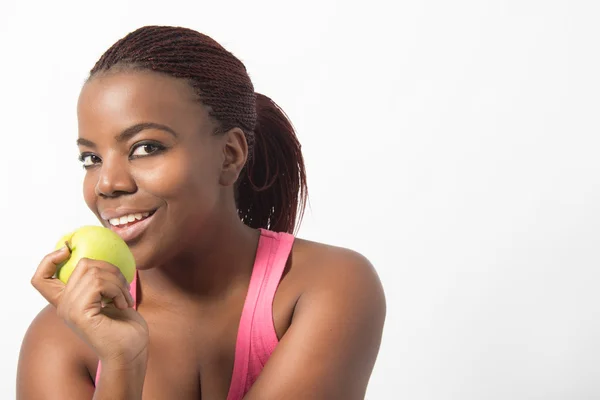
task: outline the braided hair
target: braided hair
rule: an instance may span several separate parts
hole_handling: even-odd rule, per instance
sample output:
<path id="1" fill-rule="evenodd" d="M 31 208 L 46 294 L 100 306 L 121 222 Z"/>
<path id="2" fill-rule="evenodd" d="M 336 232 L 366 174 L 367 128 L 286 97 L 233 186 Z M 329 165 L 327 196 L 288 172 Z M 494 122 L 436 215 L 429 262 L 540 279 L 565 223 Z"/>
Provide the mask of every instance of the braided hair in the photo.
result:
<path id="1" fill-rule="evenodd" d="M 291 122 L 278 105 L 267 96 L 255 93 L 253 85 L 243 63 L 209 36 L 187 28 L 164 26 L 145 26 L 126 35 L 111 46 L 100 58 L 90 72 L 89 79 L 99 73 L 122 69 L 149 70 L 186 80 L 194 90 L 200 102 L 209 108 L 209 114 L 219 123 L 215 134 L 222 134 L 235 127 L 242 129 L 249 146 L 249 156 L 235 187 L 236 205 L 240 219 L 250 227 L 268 229 L 279 232 L 293 233 L 302 217 L 307 197 L 306 174 L 300 145 Z"/>

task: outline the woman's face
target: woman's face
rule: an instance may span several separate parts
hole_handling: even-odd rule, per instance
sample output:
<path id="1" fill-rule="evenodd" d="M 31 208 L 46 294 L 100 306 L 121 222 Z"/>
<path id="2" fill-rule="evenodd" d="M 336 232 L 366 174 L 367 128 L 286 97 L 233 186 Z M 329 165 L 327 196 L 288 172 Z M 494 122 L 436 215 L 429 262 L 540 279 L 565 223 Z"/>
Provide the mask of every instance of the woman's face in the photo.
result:
<path id="1" fill-rule="evenodd" d="M 204 106 L 197 102 L 193 91 L 185 81 L 152 72 L 127 71 L 94 76 L 83 88 L 78 102 L 79 149 L 86 172 L 83 186 L 85 202 L 105 226 L 109 227 L 125 239 L 134 254 L 139 268 L 146 268 L 165 261 L 184 249 L 191 240 L 199 240 L 203 232 L 209 232 L 222 206 L 224 193 L 222 174 L 226 136 L 212 134 L 215 125 Z"/>

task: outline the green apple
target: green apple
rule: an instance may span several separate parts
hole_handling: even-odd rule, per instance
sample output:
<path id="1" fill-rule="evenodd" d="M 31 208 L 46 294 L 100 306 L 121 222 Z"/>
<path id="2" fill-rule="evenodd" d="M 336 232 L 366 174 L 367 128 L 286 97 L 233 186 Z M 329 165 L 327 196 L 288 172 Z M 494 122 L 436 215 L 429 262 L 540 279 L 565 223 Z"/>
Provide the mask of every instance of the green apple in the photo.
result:
<path id="1" fill-rule="evenodd" d="M 56 245 L 56 250 L 67 244 L 71 252 L 70 258 L 58 266 L 56 274 L 59 280 L 66 284 L 73 271 L 81 258 L 86 258 L 105 261 L 119 268 L 129 284 L 132 282 L 135 274 L 135 260 L 128 246 L 123 239 L 110 229 L 100 226 L 84 226 L 62 237 Z"/>

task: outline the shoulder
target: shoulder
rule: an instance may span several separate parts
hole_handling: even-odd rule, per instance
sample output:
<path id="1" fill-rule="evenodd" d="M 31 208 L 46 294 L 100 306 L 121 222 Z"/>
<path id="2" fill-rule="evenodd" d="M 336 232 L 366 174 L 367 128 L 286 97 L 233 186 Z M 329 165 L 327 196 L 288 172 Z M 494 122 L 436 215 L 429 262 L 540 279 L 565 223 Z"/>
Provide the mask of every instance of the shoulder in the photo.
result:
<path id="1" fill-rule="evenodd" d="M 61 375 L 71 375 L 70 379 L 77 379 L 81 382 L 86 380 L 92 383 L 97 363 L 97 358 L 94 353 L 57 315 L 56 310 L 52 305 L 48 305 L 40 311 L 31 323 L 23 339 L 20 352 L 17 379 L 17 386 L 20 393 L 29 393 L 33 390 L 39 390 L 33 387 L 42 381 L 47 382 Z M 32 385 L 32 380 L 38 382 Z M 89 374 L 93 370 L 93 375 Z"/>
<path id="2" fill-rule="evenodd" d="M 376 269 L 367 257 L 360 253 L 350 249 L 296 238 L 292 255 L 292 269 L 298 280 L 303 283 L 300 295 L 306 297 L 310 294 L 325 292 L 330 296 L 351 305 L 358 305 L 364 312 L 376 317 L 382 324 L 386 313 L 386 303 L 384 290 Z"/>
<path id="3" fill-rule="evenodd" d="M 334 246 L 302 239 L 295 239 L 294 247 L 292 255 L 294 264 L 308 277 L 313 277 L 313 279 L 309 279 L 313 285 L 320 282 L 331 280 L 337 282 L 341 279 L 351 285 L 357 278 L 366 285 L 373 285 L 372 290 L 382 289 L 381 283 L 375 268 L 367 257 L 356 251 L 346 248 Z"/>
<path id="4" fill-rule="evenodd" d="M 248 395 L 248 399 L 276 399 L 335 398 L 354 399 L 363 398 L 380 346 L 386 312 L 386 302 L 382 285 L 374 267 L 366 257 L 355 251 L 296 238 L 288 263 L 287 273 L 281 282 L 286 292 L 295 296 L 290 325 Z"/>

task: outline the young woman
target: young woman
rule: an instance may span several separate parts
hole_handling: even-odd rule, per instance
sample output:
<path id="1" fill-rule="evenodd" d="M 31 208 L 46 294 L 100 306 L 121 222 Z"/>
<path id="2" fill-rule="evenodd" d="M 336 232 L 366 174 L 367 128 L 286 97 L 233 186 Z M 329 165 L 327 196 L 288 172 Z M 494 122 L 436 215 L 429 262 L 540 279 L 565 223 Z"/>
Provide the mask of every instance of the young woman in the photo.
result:
<path id="1" fill-rule="evenodd" d="M 147 25 L 117 41 L 96 63 L 79 96 L 78 111 L 80 158 L 86 171 L 83 187 L 85 202 L 102 224 L 119 234 L 128 244 L 136 259 L 137 275 L 130 287 L 118 269 L 105 262 L 83 259 L 66 285 L 53 278 L 56 265 L 70 256 L 66 247 L 43 258 L 31 282 L 50 304 L 34 319 L 23 341 L 18 369 L 17 396 L 19 400 L 111 399 L 225 399 L 230 400 L 363 399 L 379 348 L 386 310 L 383 288 L 370 262 L 356 252 L 295 238 L 292 234 L 302 213 L 307 192 L 302 154 L 290 121 L 271 99 L 255 92 L 243 63 L 210 38 L 190 29 Z M 114 301 L 108 306 L 100 299 L 108 297 Z"/>

